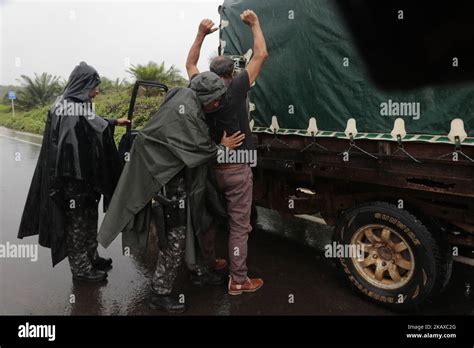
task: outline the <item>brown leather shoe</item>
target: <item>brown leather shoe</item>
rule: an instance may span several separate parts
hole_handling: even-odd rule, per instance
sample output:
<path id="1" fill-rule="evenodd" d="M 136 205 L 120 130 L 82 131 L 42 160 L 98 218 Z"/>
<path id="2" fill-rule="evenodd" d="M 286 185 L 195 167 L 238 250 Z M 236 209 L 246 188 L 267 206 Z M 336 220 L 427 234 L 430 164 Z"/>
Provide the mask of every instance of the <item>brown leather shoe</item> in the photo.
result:
<path id="1" fill-rule="evenodd" d="M 224 269 L 227 265 L 227 261 L 224 259 L 216 259 L 212 268 L 217 271 L 220 270 Z"/>
<path id="2" fill-rule="evenodd" d="M 261 288 L 262 287 L 264 283 L 262 279 L 258 278 L 254 278 L 254 279 L 247 278 L 246 282 L 242 284 L 239 284 L 234 281 L 231 276 L 229 276 L 228 291 L 229 295 L 239 295 L 245 292 L 254 292 Z"/>

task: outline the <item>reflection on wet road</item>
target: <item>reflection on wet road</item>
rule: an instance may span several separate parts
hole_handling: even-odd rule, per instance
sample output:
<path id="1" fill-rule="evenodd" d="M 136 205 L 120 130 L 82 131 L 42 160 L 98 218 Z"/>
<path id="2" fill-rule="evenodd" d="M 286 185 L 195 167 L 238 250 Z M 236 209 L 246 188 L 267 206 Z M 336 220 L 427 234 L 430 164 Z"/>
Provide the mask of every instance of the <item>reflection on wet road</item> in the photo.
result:
<path id="1" fill-rule="evenodd" d="M 359 298 L 345 283 L 336 269 L 334 261 L 324 258 L 323 247 L 330 241 L 331 229 L 325 226 L 295 218 L 284 219 L 276 213 L 259 209 L 259 229 L 251 233 L 248 264 L 251 276 L 263 277 L 265 284 L 259 292 L 234 297 L 227 295 L 225 287 L 194 287 L 185 268 L 181 269 L 175 288 L 177 294 L 184 294 L 190 309 L 186 314 L 195 315 L 276 315 L 280 314 L 321 315 L 392 315 L 390 311 Z M 76 283 L 72 281 L 67 259 L 52 269 L 49 249 L 40 247 L 37 263 L 28 259 L 12 258 L 0 259 L 0 315 L 36 314 L 53 315 L 154 315 L 162 313 L 147 308 L 146 299 L 149 294 L 149 281 L 156 259 L 156 248 L 151 248 L 146 255 L 123 256 L 121 252 L 121 241 L 119 237 L 107 250 L 99 249 L 101 254 L 112 257 L 114 261 L 107 283 L 101 285 Z M 42 140 L 37 137 L 21 135 L 5 129 L 0 129 L 0 243 L 36 244 L 38 237 L 29 237 L 19 241 L 16 236 L 23 207 L 40 148 L 37 144 Z M 465 294 L 466 283 L 474 284 L 474 271 L 461 264 L 455 264 L 452 281 L 446 293 L 434 303 L 422 311 L 427 314 L 474 314 L 473 299 Z M 223 232 L 218 238 L 218 256 L 225 256 L 227 236 Z M 289 301 L 291 294 L 294 302 Z"/>

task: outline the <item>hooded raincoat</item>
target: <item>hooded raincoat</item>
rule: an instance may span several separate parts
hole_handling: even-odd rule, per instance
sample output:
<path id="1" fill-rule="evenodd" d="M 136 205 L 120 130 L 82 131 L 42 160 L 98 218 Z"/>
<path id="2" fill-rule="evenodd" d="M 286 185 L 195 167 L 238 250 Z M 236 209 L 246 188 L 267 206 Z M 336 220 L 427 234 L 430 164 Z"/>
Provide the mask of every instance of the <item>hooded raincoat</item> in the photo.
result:
<path id="1" fill-rule="evenodd" d="M 53 267 L 67 256 L 64 234 L 66 204 L 63 194 L 63 187 L 65 180 L 71 179 L 83 181 L 93 187 L 96 192 L 104 195 L 104 208 L 110 200 L 121 172 L 121 162 L 113 139 L 114 127 L 112 123 L 96 115 L 93 111 L 88 93 L 100 83 L 99 75 L 94 68 L 82 62 L 73 71 L 62 95 L 58 97 L 49 111 L 43 136 L 42 146 L 27 198 L 19 229 L 18 238 L 35 235 L 39 235 L 39 244 L 45 247 L 51 248 Z"/>
<path id="2" fill-rule="evenodd" d="M 202 73 L 194 78 L 189 88 L 175 88 L 170 91 L 157 113 L 153 115 L 146 125 L 137 135 L 130 153 L 130 160 L 126 164 L 99 232 L 99 241 L 104 247 L 108 247 L 121 231 L 124 246 L 142 249 L 146 247 L 150 225 L 151 201 L 169 181 L 184 169 L 186 174 L 187 217 L 186 262 L 191 269 L 196 263 L 194 237 L 206 229 L 212 220 L 206 208 L 206 200 L 209 196 L 207 181 L 209 160 L 216 156 L 218 147 L 210 138 L 202 107 L 226 93 L 226 88 L 223 82 L 215 73 Z"/>

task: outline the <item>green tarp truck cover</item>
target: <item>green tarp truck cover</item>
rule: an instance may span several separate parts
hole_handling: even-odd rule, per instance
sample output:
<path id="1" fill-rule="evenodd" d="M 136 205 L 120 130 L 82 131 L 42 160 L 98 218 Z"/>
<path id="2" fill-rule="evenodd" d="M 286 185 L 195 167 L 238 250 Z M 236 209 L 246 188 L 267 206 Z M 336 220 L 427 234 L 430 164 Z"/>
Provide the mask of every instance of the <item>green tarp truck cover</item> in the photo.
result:
<path id="1" fill-rule="evenodd" d="M 250 104 L 253 132 L 262 132 L 311 136 L 311 129 L 317 137 L 332 137 L 345 138 L 349 119 L 355 119 L 348 124 L 357 130 L 357 138 L 396 140 L 396 134 L 404 134 L 400 129 L 404 128 L 407 134 L 403 140 L 449 143 L 453 139 L 452 135 L 460 135 L 464 145 L 474 145 L 474 85 L 439 86 L 410 91 L 391 92 L 387 93 L 377 89 L 368 78 L 359 54 L 354 46 L 349 32 L 333 1 L 327 0 L 226 0 L 221 7 L 220 54 L 232 56 L 245 56 L 253 46 L 251 29 L 241 21 L 240 14 L 247 9 L 252 9 L 258 14 L 268 47 L 269 57 L 255 85 L 250 92 Z M 472 64 L 468 62 L 457 61 L 453 56 L 453 61 L 446 64 Z"/>

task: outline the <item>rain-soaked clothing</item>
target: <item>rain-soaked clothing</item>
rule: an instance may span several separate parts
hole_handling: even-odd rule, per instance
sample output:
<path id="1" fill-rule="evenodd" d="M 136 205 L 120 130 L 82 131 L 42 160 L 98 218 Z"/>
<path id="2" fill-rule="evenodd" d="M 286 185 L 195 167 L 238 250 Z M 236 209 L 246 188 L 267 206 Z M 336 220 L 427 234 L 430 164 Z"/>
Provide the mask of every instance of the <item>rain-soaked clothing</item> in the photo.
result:
<path id="1" fill-rule="evenodd" d="M 96 193 L 90 186 L 80 181 L 74 180 L 67 180 L 64 186 L 64 195 L 67 205 L 66 209 L 65 228 L 66 247 L 70 266 L 73 274 L 78 275 L 86 274 L 92 270 L 92 266 L 97 260 L 99 256 L 97 249 L 98 245 L 97 236 L 98 212 L 98 206 L 100 198 L 100 194 Z"/>
<path id="2" fill-rule="evenodd" d="M 113 193 L 121 171 L 121 162 L 113 139 L 114 123 L 95 115 L 88 93 L 101 82 L 99 76 L 94 68 L 82 62 L 73 71 L 62 95 L 58 97 L 49 111 L 43 136 L 42 146 L 25 205 L 18 234 L 19 238 L 39 234 L 39 244 L 45 247 L 51 248 L 53 267 L 72 252 L 71 245 L 77 241 L 76 245 L 84 245 L 83 240 L 69 234 L 78 232 L 81 221 L 86 221 L 91 227 L 93 218 L 97 225 L 97 218 L 83 209 L 69 210 L 69 203 L 71 192 L 66 190 L 71 180 L 79 182 L 82 187 L 88 186 L 87 192 L 94 196 L 104 195 L 104 209 Z M 82 201 L 81 194 L 75 194 L 77 201 Z M 84 269 L 90 266 L 86 265 L 78 268 Z M 84 253 L 83 248 L 77 253 Z M 89 245 L 94 238 L 90 237 Z M 74 271 L 76 265 L 71 265 Z M 87 199 L 82 203 L 86 205 Z"/>
<path id="3" fill-rule="evenodd" d="M 202 106 L 226 93 L 226 86 L 217 75 L 209 72 L 198 75 L 192 82 L 190 88 L 176 88 L 170 91 L 159 110 L 137 134 L 130 152 L 130 161 L 126 163 L 115 192 L 110 203 L 108 211 L 100 228 L 99 241 L 104 247 L 108 247 L 121 231 L 123 247 L 146 249 L 150 227 L 155 222 L 150 217 L 152 206 L 152 199 L 179 173 L 184 172 L 186 196 L 186 226 L 185 253 L 187 266 L 192 269 L 196 266 L 198 247 L 194 237 L 206 230 L 213 218 L 207 209 L 206 201 L 209 197 L 207 181 L 209 160 L 217 155 L 218 146 L 210 138 L 204 116 Z"/>
<path id="4" fill-rule="evenodd" d="M 186 201 L 185 179 L 184 171 L 173 178 L 165 187 L 166 196 L 172 198 L 173 203 L 166 205 L 156 202 L 153 204 L 162 205 L 164 220 L 164 224 L 166 243 L 160 243 L 160 248 L 156 268 L 152 280 L 151 285 L 153 292 L 159 295 L 167 295 L 171 294 L 173 284 L 182 261 L 186 243 L 186 205 L 181 203 Z"/>

